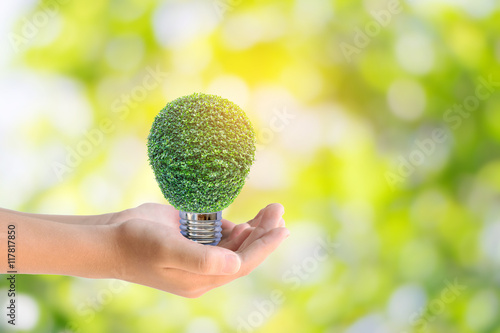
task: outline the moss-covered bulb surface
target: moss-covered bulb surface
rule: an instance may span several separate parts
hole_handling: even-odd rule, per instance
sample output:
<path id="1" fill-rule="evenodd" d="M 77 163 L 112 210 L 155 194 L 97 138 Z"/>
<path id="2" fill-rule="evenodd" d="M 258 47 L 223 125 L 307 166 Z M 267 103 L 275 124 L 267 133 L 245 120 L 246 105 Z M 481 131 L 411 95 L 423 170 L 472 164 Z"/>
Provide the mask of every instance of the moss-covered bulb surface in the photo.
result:
<path id="1" fill-rule="evenodd" d="M 213 95 L 196 93 L 188 96 L 181 97 L 167 104 L 156 117 L 148 137 L 148 156 L 157 181 L 165 198 L 177 209 L 188 212 L 204 213 L 221 211 L 232 203 L 241 190 L 254 160 L 255 148 L 255 134 L 250 122 L 241 108 L 226 99 Z"/>

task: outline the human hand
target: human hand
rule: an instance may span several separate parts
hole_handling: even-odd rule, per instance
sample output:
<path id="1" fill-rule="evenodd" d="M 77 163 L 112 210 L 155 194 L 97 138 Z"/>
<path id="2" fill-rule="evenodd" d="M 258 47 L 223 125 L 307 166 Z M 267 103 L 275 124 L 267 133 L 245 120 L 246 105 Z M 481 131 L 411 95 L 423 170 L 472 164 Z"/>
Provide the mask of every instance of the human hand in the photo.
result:
<path id="1" fill-rule="evenodd" d="M 108 222 L 117 226 L 116 251 L 118 255 L 118 265 L 117 278 L 151 287 L 189 298 L 198 297 L 212 289 L 230 282 L 239 277 L 247 275 L 269 256 L 288 235 L 289 231 L 285 228 L 282 216 L 284 212 L 283 206 L 279 204 L 272 204 L 261 210 L 255 218 L 246 223 L 236 225 L 227 220 L 222 219 L 223 237 L 218 246 L 202 245 L 187 239 L 179 233 L 179 212 L 170 206 L 155 204 L 146 204 L 116 214 Z"/>

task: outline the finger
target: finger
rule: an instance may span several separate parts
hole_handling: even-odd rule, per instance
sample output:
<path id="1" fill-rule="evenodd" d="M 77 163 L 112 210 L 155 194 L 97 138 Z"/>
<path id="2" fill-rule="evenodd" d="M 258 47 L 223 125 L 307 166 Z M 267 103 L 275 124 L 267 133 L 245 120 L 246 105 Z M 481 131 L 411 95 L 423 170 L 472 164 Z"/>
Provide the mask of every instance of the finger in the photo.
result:
<path id="1" fill-rule="evenodd" d="M 253 231 L 256 228 L 250 227 L 248 227 L 238 234 L 238 236 L 226 242 L 219 244 L 223 247 L 228 249 L 232 251 L 235 251 L 239 249 L 241 245 L 248 237 Z"/>
<path id="2" fill-rule="evenodd" d="M 167 259 L 164 264 L 168 267 L 175 268 L 202 275 L 226 275 L 235 274 L 240 269 L 241 261 L 237 254 L 225 248 L 200 244 L 187 239 L 183 237 L 174 237 L 175 241 L 171 241 L 171 246 L 168 246 L 166 257 Z"/>
<path id="3" fill-rule="evenodd" d="M 235 226 L 227 237 L 223 237 L 219 244 L 218 245 L 226 248 L 230 248 L 226 246 L 226 244 L 231 243 L 237 236 L 241 234 L 241 232 L 250 227 L 248 225 L 247 223 L 243 223 L 245 224 L 240 224 Z"/>
<path id="4" fill-rule="evenodd" d="M 244 223 L 236 225 L 228 239 L 228 240 L 232 240 L 238 237 L 242 232 L 251 227 L 248 223 Z"/>
<path id="5" fill-rule="evenodd" d="M 222 219 L 221 221 L 222 233 L 222 238 L 224 239 L 228 237 L 231 233 L 236 225 L 233 223 L 225 219 Z"/>
<path id="6" fill-rule="evenodd" d="M 252 233 L 244 242 L 241 247 L 243 249 L 272 229 L 279 227 L 279 225 L 282 219 L 282 215 L 284 214 L 284 207 L 280 204 L 276 203 L 270 205 L 265 208 L 260 219 L 260 222 Z"/>
<path id="7" fill-rule="evenodd" d="M 250 224 L 254 227 L 261 227 L 265 229 L 269 229 L 269 227 L 274 223 L 269 220 L 270 218 L 275 219 L 281 220 L 284 213 L 284 208 L 282 204 L 276 203 L 272 203 L 267 206 L 258 213 L 255 220 Z"/>
<path id="8" fill-rule="evenodd" d="M 260 222 L 262 217 L 266 211 L 267 208 L 273 205 L 279 205 L 281 204 L 273 203 L 268 205 L 265 208 L 261 209 L 254 219 L 251 220 L 247 223 L 249 224 L 253 227 L 257 227 L 258 226 Z"/>
<path id="9" fill-rule="evenodd" d="M 230 221 L 226 219 L 222 219 L 221 222 L 221 224 L 222 228 L 227 229 L 231 229 L 235 227 L 236 225 L 235 223 L 231 222 Z"/>
<path id="10" fill-rule="evenodd" d="M 241 276 L 249 274 L 252 271 L 260 264 L 280 245 L 282 241 L 288 237 L 289 233 L 288 229 L 284 228 L 277 228 L 270 231 L 254 242 L 246 250 L 237 252 L 240 256 L 242 264 L 240 269 L 237 274 L 220 276 L 212 275 L 201 275 L 174 269 L 167 269 L 171 277 L 176 274 L 179 277 L 172 280 L 176 281 L 189 281 L 189 286 L 197 286 L 190 291 L 191 295 L 198 296 L 212 289 L 228 283 Z M 244 230 L 247 232 L 252 230 Z M 238 237 L 243 237 L 243 234 Z M 184 296 L 189 296 L 184 293 Z"/>
<path id="11" fill-rule="evenodd" d="M 248 224 L 252 226 L 252 227 L 256 227 L 260 222 L 260 220 L 265 210 L 265 208 L 264 208 L 259 211 L 259 212 L 253 219 L 248 222 Z M 267 208 L 269 205 L 265 207 Z"/>
<path id="12" fill-rule="evenodd" d="M 280 245 L 282 241 L 288 237 L 289 233 L 288 229 L 284 228 L 275 228 L 264 235 L 253 243 L 246 250 L 237 252 L 240 256 L 242 264 L 240 270 L 237 274 L 221 276 L 207 275 L 190 275 L 190 283 L 194 282 L 198 288 L 194 293 L 202 293 L 230 282 L 241 276 L 249 274 L 253 270 L 260 264 Z M 246 233 L 251 230 L 245 230 Z M 241 234 L 239 237 L 243 237 Z"/>
<path id="13" fill-rule="evenodd" d="M 281 227 L 280 228 L 276 228 L 268 232 L 258 239 L 253 242 L 246 248 L 239 253 L 242 261 L 242 266 L 238 274 L 245 275 L 249 273 L 265 260 L 289 235 L 289 229 Z"/>

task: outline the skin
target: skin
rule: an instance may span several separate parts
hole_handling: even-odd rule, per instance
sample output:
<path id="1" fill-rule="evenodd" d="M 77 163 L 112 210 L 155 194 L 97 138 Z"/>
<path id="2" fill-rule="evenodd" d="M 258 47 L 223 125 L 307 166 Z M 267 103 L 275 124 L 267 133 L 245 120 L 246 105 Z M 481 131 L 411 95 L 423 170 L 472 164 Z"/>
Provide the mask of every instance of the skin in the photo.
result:
<path id="1" fill-rule="evenodd" d="M 167 205 L 149 203 L 116 213 L 88 216 L 44 215 L 23 213 L 0 208 L 0 242 L 6 250 L 8 239 L 8 225 L 15 225 L 16 237 L 16 270 L 18 274 L 55 274 L 94 278 L 115 278 L 147 286 L 188 298 L 196 298 L 215 288 L 247 275 L 269 256 L 289 234 L 283 219 L 284 209 L 281 204 L 271 204 L 264 208 L 250 221 L 237 225 L 227 220 L 222 219 L 223 237 L 218 246 L 205 246 L 186 239 L 180 234 L 178 211 Z M 7 260 L 0 260 L 0 274 L 6 274 L 8 270 Z"/>

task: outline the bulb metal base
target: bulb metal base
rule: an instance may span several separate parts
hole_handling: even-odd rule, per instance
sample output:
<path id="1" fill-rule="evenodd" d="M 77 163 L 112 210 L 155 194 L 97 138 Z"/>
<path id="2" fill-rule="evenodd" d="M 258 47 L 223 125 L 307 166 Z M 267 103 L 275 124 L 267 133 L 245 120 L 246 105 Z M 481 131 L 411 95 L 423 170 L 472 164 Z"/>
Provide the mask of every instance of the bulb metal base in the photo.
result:
<path id="1" fill-rule="evenodd" d="M 181 234 L 187 238 L 196 242 L 207 245 L 217 245 L 220 241 L 222 237 L 221 231 L 222 231 L 221 223 L 222 215 L 221 211 L 213 213 L 194 213 L 181 211 L 179 212 L 180 220 L 180 226 Z"/>

